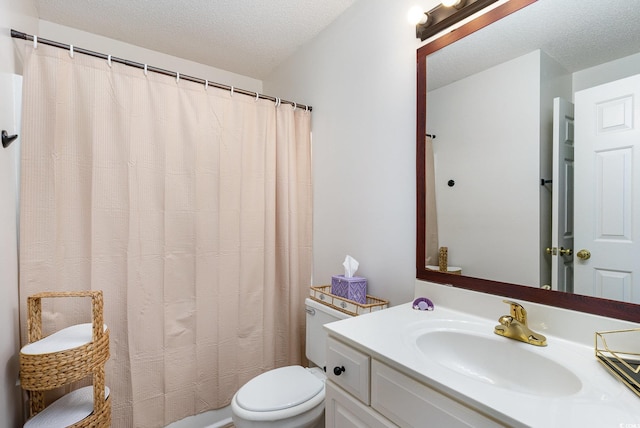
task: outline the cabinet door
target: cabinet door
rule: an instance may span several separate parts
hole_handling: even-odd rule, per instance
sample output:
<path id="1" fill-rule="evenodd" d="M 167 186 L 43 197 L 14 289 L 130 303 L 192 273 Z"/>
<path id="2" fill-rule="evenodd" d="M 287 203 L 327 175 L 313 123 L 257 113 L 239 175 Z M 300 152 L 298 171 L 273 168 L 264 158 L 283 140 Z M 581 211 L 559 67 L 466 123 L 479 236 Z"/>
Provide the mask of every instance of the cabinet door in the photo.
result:
<path id="1" fill-rule="evenodd" d="M 459 428 L 489 428 L 509 426 L 480 413 L 473 409 L 375 360 L 371 361 L 371 405 L 374 410 L 400 426 L 408 428 L 436 427 Z"/>
<path id="2" fill-rule="evenodd" d="M 365 405 L 369 405 L 370 389 L 370 360 L 369 356 L 346 345 L 338 341 L 333 338 L 329 337 L 327 343 L 327 354 L 326 363 L 327 377 L 355 397 L 361 400 Z"/>
<path id="3" fill-rule="evenodd" d="M 325 409 L 325 428 L 394 428 L 398 427 L 392 423 L 369 407 L 365 405 L 345 392 L 331 381 L 326 381 Z"/>

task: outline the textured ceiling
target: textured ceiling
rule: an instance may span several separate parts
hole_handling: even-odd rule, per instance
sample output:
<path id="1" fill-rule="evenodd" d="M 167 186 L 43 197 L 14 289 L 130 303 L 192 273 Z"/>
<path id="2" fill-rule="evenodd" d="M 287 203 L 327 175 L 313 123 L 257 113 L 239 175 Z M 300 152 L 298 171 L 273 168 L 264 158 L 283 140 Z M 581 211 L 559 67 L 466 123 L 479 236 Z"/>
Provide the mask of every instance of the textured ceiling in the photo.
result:
<path id="1" fill-rule="evenodd" d="M 267 77 L 273 69 L 321 31 L 357 0 L 63 0 L 34 0 L 40 19 L 75 28 L 261 80 Z M 539 48 L 560 62 L 569 71 L 579 70 L 640 51 L 640 0 L 539 0 L 534 4 L 451 46 L 430 56 L 428 63 L 430 90 Z"/>
<path id="2" fill-rule="evenodd" d="M 537 2 L 448 47 L 428 57 L 428 89 L 432 90 L 524 54 L 541 49 L 571 72 L 578 71 L 619 58 L 640 52 L 640 0 L 538 0 Z"/>
<path id="3" fill-rule="evenodd" d="M 278 65 L 327 26 L 357 0 L 80 0 L 34 0 L 40 19 L 89 32 L 258 79 L 263 79 Z"/>

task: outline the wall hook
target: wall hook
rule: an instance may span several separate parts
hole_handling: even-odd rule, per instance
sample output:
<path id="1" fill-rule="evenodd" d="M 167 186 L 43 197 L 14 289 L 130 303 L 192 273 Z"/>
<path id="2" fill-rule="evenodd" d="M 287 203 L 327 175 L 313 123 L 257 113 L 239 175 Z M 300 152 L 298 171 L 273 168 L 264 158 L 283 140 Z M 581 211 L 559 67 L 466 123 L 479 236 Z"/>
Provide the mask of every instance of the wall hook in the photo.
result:
<path id="1" fill-rule="evenodd" d="M 1 133 L 2 145 L 5 149 L 6 148 L 19 136 L 17 135 L 8 135 L 7 131 L 3 129 Z"/>

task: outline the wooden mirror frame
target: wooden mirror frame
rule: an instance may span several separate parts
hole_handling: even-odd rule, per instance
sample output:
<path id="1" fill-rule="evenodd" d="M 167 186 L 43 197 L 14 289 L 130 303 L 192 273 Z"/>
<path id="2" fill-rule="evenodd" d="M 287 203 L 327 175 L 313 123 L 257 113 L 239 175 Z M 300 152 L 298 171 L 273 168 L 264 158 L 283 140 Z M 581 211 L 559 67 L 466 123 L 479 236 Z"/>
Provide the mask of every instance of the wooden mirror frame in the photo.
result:
<path id="1" fill-rule="evenodd" d="M 510 0 L 451 32 L 417 49 L 417 99 L 416 144 L 416 184 L 417 202 L 416 275 L 417 279 L 452 285 L 456 287 L 559 307 L 634 322 L 640 322 L 640 305 L 576 294 L 547 290 L 539 288 L 450 274 L 427 270 L 425 264 L 426 200 L 425 196 L 426 176 L 425 152 L 427 89 L 427 55 L 443 48 L 492 23 L 537 1 L 538 0 Z"/>

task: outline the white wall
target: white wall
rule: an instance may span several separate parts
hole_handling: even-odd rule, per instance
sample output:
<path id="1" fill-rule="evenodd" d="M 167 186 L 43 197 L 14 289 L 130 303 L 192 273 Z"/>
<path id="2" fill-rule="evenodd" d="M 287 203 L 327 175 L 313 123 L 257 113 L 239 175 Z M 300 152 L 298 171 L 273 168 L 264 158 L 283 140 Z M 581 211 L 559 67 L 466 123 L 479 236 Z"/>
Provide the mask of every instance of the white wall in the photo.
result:
<path id="1" fill-rule="evenodd" d="M 634 75 L 640 73 L 640 52 L 623 58 L 576 72 L 573 76 L 573 89 L 574 93 L 578 91 Z"/>
<path id="2" fill-rule="evenodd" d="M 0 59 L 0 72 L 21 74 L 22 68 L 19 57 L 19 52 L 14 51 L 14 44 L 10 36 L 10 30 L 13 29 L 25 32 L 33 32 L 37 30 L 37 22 L 35 8 L 31 0 L 0 0 Z"/>
<path id="3" fill-rule="evenodd" d="M 348 254 L 360 261 L 359 273 L 369 279 L 369 294 L 390 300 L 395 305 L 412 299 L 415 280 L 415 210 L 416 50 L 420 42 L 415 37 L 415 28 L 407 23 L 406 13 L 416 0 L 362 0 L 357 2 L 313 41 L 305 46 L 264 81 L 265 91 L 312 105 L 314 192 L 314 285 L 329 284 L 331 275 L 342 273 L 344 256 Z M 422 4 L 428 10 L 431 5 Z"/>
<path id="4" fill-rule="evenodd" d="M 434 144 L 440 245 L 449 246 L 449 263 L 464 269 L 462 274 L 528 285 L 550 284 L 550 259 L 541 249 L 550 246 L 551 214 L 550 186 L 540 187 L 540 178 L 551 178 L 552 106 L 554 97 L 571 98 L 571 75 L 542 51 L 535 51 L 430 92 L 427 97 L 429 114 L 428 131 L 437 135 Z M 447 184 L 451 178 L 457 183 L 452 187 Z"/>
<path id="5" fill-rule="evenodd" d="M 341 273 L 343 257 L 349 253 L 361 262 L 360 274 L 369 278 L 370 293 L 390 300 L 394 304 L 410 300 L 415 274 L 415 50 L 422 44 L 414 38 L 414 28 L 406 23 L 406 11 L 417 2 L 426 10 L 436 5 L 438 1 L 388 0 L 360 0 L 316 39 L 294 55 L 264 81 L 265 91 L 313 105 L 314 209 L 314 284 L 327 284 L 332 274 Z M 518 235 L 529 235 L 531 258 L 526 269 L 535 280 L 512 280 L 529 285 L 537 284 L 547 266 L 539 253 L 540 235 L 536 226 L 518 230 Z M 516 155 L 527 160 L 520 168 L 530 169 L 531 177 L 540 177 L 540 150 L 537 144 Z M 540 196 L 539 180 L 511 184 L 510 191 L 529 192 L 536 201 Z M 548 210 L 542 199 L 532 207 L 522 205 L 513 215 L 527 216 L 532 213 L 540 223 L 540 210 Z M 483 247 L 481 251 L 492 260 L 518 251 L 523 247 L 507 242 L 492 255 Z M 531 121 L 530 132 L 513 137 L 513 146 L 523 144 L 522 137 L 537 136 L 545 130 Z M 504 121 L 508 129 L 515 117 Z M 538 118 L 541 112 L 538 107 L 534 113 Z M 450 249 L 450 255 L 455 258 L 455 249 Z M 495 268 L 487 276 L 495 277 Z M 525 96 L 518 91 L 513 96 Z M 479 127 L 479 132 L 488 132 Z"/>
<path id="6" fill-rule="evenodd" d="M 0 364 L 1 369 L 0 398 L 0 427 L 5 422 L 10 426 L 19 426 L 21 421 L 21 389 L 17 385 L 19 365 L 17 351 L 20 347 L 19 328 L 18 268 L 17 253 L 17 202 L 19 150 L 19 138 L 7 148 L 0 147 L 0 326 Z M 21 77 L 14 74 L 0 72 L 0 92 L 2 96 L 0 106 L 0 128 L 11 134 L 19 133 L 19 112 L 21 85 Z"/>
<path id="7" fill-rule="evenodd" d="M 0 374 L 0 426 L 14 427 L 22 425 L 21 396 L 21 388 L 15 384 L 18 378 L 19 321 L 18 271 L 17 260 L 17 183 L 19 142 L 19 138 L 7 149 L 0 148 L 0 326 Z M 21 64 L 10 35 L 10 29 L 19 27 L 27 31 L 34 31 L 37 27 L 34 9 L 30 0 L 0 0 L 0 129 L 4 129 L 10 134 L 19 134 L 19 105 L 20 79 L 16 74 L 21 72 Z"/>
<path id="8" fill-rule="evenodd" d="M 463 274 L 528 285 L 539 284 L 539 227 L 540 109 L 540 52 L 536 51 L 429 92 L 427 98 L 428 132 L 436 134 L 434 145 L 439 241 L 440 245 L 449 247 L 449 264 L 461 267 Z M 453 187 L 448 186 L 449 179 L 456 181 Z"/>
<path id="9" fill-rule="evenodd" d="M 180 58 L 164 54 L 112 39 L 46 21 L 39 21 L 38 36 L 44 38 L 68 44 L 125 59 L 154 66 L 187 75 L 241 88 L 249 91 L 262 93 L 262 81 Z"/>

